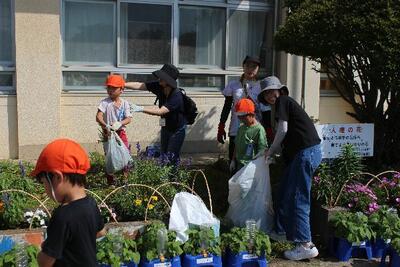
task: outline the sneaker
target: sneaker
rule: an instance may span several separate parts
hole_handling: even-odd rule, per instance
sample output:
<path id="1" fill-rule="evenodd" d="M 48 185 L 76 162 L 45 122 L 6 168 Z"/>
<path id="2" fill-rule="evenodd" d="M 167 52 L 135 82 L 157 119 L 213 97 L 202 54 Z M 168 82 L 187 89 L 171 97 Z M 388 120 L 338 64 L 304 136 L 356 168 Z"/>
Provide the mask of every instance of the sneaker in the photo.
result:
<path id="1" fill-rule="evenodd" d="M 306 247 L 301 244 L 297 244 L 296 247 L 291 250 L 288 250 L 284 252 L 285 259 L 286 258 L 290 260 L 294 260 L 297 261 L 306 259 L 310 259 L 315 257 L 318 256 L 319 253 L 317 248 L 316 248 L 314 244 L 308 247 Z"/>
<path id="2" fill-rule="evenodd" d="M 284 233 L 278 233 L 274 231 L 272 231 L 272 232 L 268 234 L 270 238 L 271 239 L 278 242 L 287 242 L 286 234 Z"/>

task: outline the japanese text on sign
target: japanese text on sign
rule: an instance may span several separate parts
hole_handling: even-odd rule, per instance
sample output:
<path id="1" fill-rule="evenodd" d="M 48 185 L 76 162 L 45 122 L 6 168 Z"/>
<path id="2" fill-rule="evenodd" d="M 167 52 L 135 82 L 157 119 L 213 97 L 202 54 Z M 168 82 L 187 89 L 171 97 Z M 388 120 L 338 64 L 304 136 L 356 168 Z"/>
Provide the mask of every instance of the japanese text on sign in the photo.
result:
<path id="1" fill-rule="evenodd" d="M 354 146 L 356 152 L 358 152 L 361 157 L 366 157 L 373 156 L 374 127 L 374 124 L 322 124 L 316 126 L 320 139 L 321 139 L 322 155 L 323 158 L 335 158 L 339 156 L 341 152 L 341 147 L 346 144 L 350 144 Z"/>

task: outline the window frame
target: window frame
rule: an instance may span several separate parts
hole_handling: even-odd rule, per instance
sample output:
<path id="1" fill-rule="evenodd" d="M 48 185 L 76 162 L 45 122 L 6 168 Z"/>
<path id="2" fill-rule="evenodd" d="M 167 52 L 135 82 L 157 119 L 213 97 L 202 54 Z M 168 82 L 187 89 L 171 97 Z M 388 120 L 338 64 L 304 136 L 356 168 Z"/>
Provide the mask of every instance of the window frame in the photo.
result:
<path id="1" fill-rule="evenodd" d="M 115 59 L 117 47 L 116 48 L 117 38 L 117 31 L 115 26 L 116 22 L 117 12 L 116 6 L 117 2 L 113 1 L 101 0 L 62 0 L 61 11 L 61 24 L 62 58 L 62 66 L 67 68 L 73 66 L 91 66 L 95 67 L 100 66 L 98 67 L 107 66 L 114 66 L 116 63 L 116 59 Z M 76 61 L 65 61 L 65 30 L 66 24 L 65 19 L 66 3 L 68 2 L 86 3 L 101 4 L 107 4 L 113 6 L 113 21 L 114 25 L 113 30 L 113 53 L 114 59 L 112 64 L 109 64 L 109 62 L 98 62 L 80 61 L 74 62 Z"/>
<path id="2" fill-rule="evenodd" d="M 16 94 L 15 79 L 15 29 L 15 1 L 11 0 L 10 1 L 10 13 L 11 41 L 12 42 L 11 47 L 11 56 L 12 60 L 10 61 L 0 61 L 0 74 L 11 74 L 13 77 L 13 81 L 12 86 L 0 86 L 0 95 L 14 95 Z"/>

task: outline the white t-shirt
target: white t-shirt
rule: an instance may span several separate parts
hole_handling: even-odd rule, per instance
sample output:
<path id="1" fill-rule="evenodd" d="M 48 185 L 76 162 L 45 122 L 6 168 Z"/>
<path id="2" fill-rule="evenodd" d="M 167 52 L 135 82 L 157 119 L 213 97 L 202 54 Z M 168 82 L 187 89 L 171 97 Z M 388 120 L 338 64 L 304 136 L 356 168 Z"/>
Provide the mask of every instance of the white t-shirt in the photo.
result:
<path id="1" fill-rule="evenodd" d="M 238 129 L 240 125 L 240 121 L 235 111 L 235 106 L 237 102 L 241 99 L 246 97 L 245 92 L 242 85 L 239 80 L 233 80 L 235 81 L 230 81 L 223 91 L 224 96 L 233 96 L 233 104 L 231 110 L 231 119 L 228 136 L 236 136 Z M 261 112 L 266 111 L 270 108 L 269 107 L 260 103 L 257 99 L 258 95 L 261 91 L 259 81 L 245 81 L 248 85 L 248 95 L 253 101 L 256 105 L 256 117 L 258 121 L 261 121 Z"/>
<path id="2" fill-rule="evenodd" d="M 109 96 L 101 101 L 97 109 L 104 113 L 103 119 L 107 124 L 111 125 L 115 122 L 124 120 L 125 118 L 132 117 L 129 102 L 121 98 L 121 103 L 120 108 L 113 104 L 115 103 L 113 101 Z M 127 127 L 123 126 L 122 125 L 121 129 L 125 129 Z"/>

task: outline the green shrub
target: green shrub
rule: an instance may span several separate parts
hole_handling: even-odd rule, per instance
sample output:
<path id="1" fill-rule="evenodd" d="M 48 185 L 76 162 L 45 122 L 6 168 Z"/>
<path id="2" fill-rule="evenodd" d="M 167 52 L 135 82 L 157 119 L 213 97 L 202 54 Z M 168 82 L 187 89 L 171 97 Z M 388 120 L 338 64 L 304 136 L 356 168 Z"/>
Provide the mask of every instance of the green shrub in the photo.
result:
<path id="1" fill-rule="evenodd" d="M 263 255 L 268 256 L 271 252 L 271 244 L 268 235 L 261 231 L 257 230 L 254 237 L 254 243 L 253 247 L 249 247 L 248 235 L 245 228 L 233 227 L 229 233 L 225 233 L 221 235 L 221 242 L 222 250 L 228 249 L 232 251 L 233 254 L 238 254 L 241 252 L 245 251 L 249 252 L 254 253 L 259 256 Z"/>
<path id="2" fill-rule="evenodd" d="M 186 231 L 188 235 L 189 239 L 185 242 L 183 246 L 183 250 L 186 254 L 190 254 L 194 256 L 197 255 L 210 253 L 221 256 L 220 238 L 215 236 L 214 231 L 211 227 L 206 227 L 200 226 L 202 227 L 194 227 Z"/>
<path id="3" fill-rule="evenodd" d="M 368 217 L 360 212 L 355 213 L 347 212 L 338 212 L 330 219 L 330 223 L 334 226 L 335 230 L 335 236 L 346 239 L 350 242 L 360 242 L 370 240 L 375 237 L 375 232 L 371 228 L 368 223 Z"/>

